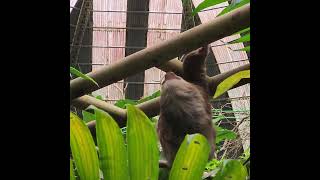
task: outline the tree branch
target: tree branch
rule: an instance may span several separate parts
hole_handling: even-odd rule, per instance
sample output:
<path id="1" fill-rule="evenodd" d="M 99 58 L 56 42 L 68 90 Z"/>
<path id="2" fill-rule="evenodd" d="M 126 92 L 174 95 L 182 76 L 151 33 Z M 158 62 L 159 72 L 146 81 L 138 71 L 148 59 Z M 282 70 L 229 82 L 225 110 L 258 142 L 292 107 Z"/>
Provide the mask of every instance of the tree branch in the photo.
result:
<path id="1" fill-rule="evenodd" d="M 159 66 L 180 55 L 191 51 L 197 48 L 215 41 L 230 35 L 247 27 L 250 25 L 250 3 L 237 9 L 225 15 L 220 16 L 209 22 L 195 27 L 184 32 L 176 36 L 157 45 L 149 47 L 128 56 L 110 65 L 104 67 L 99 70 L 88 73 L 87 75 L 94 79 L 98 83 L 100 87 L 98 87 L 91 82 L 81 78 L 77 78 L 70 81 L 70 101 L 76 98 L 92 92 L 106 86 L 118 81 L 124 78 L 155 66 Z"/>
<path id="2" fill-rule="evenodd" d="M 86 95 L 71 101 L 74 106 L 83 108 L 84 107 L 88 107 L 89 105 L 93 105 L 100 109 L 101 109 L 109 113 L 116 121 L 120 127 L 122 127 L 126 126 L 126 117 L 127 111 L 124 109 L 122 109 L 106 102 L 87 95 Z M 234 74 L 240 71 L 246 70 L 250 69 L 250 64 L 247 64 L 234 69 L 233 69 L 229 71 L 212 77 L 208 77 L 208 81 L 210 86 L 210 90 L 213 89 L 211 95 L 214 95 L 217 85 L 225 79 Z M 153 117 L 159 114 L 160 110 L 160 97 L 158 97 L 137 105 L 135 106 L 137 107 L 143 111 L 148 117 Z M 93 136 L 95 136 L 95 121 L 92 121 L 87 124 Z M 243 79 L 237 84 L 232 88 L 238 87 L 245 84 L 250 82 L 250 79 Z"/>

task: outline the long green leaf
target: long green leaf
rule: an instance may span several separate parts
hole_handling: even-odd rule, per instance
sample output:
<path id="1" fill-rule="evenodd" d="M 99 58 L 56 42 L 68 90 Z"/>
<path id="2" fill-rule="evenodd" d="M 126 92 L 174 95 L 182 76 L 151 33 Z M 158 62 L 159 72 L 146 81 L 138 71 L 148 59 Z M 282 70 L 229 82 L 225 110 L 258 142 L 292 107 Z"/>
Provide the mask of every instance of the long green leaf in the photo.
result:
<path id="1" fill-rule="evenodd" d="M 222 164 L 220 165 L 220 169 L 217 173 L 213 179 L 214 180 L 246 180 L 246 178 L 248 175 L 246 169 L 241 163 L 241 161 L 228 159 L 229 160 L 224 160 Z"/>
<path id="2" fill-rule="evenodd" d="M 238 34 L 242 34 L 242 33 L 246 34 L 246 33 L 250 32 L 250 27 L 249 27 L 247 28 L 246 28 L 235 33 L 232 35 Z"/>
<path id="3" fill-rule="evenodd" d="M 95 109 L 96 123 L 96 127 L 97 141 L 99 149 L 99 156 L 101 168 L 103 175 L 104 179 L 109 180 L 107 179 L 113 180 L 111 179 L 120 180 L 129 180 L 128 168 L 127 157 L 123 136 L 119 127 L 112 117 L 107 113 L 99 109 Z"/>
<path id="4" fill-rule="evenodd" d="M 170 173 L 169 180 L 200 180 L 205 169 L 206 165 L 208 161 L 209 155 L 211 149 L 209 144 L 207 140 L 203 135 L 199 134 L 194 134 L 192 135 L 187 135 L 181 145 L 178 151 L 175 159 Z"/>
<path id="5" fill-rule="evenodd" d="M 217 17 L 227 13 L 244 5 L 250 3 L 250 0 L 243 0 L 237 3 L 231 4 L 218 14 Z"/>
<path id="6" fill-rule="evenodd" d="M 240 81 L 241 79 L 246 78 L 250 78 L 250 70 L 245 70 L 234 74 L 223 81 L 218 85 L 214 96 L 213 98 L 217 98 L 218 97 L 227 91 Z"/>
<path id="7" fill-rule="evenodd" d="M 99 178 L 99 162 L 98 158 L 97 153 L 93 139 L 88 128 L 80 118 L 71 112 L 70 113 L 70 143 L 72 154 L 73 159 L 74 159 L 80 179 L 85 180 L 98 180 Z"/>
<path id="8" fill-rule="evenodd" d="M 231 44 L 244 42 L 246 42 L 250 41 L 250 33 L 247 34 L 237 39 L 230 42 L 228 43 Z"/>
<path id="9" fill-rule="evenodd" d="M 90 77 L 85 74 L 82 73 L 76 69 L 72 67 L 70 67 L 70 73 L 71 73 L 77 76 L 90 81 L 97 85 L 99 87 L 98 83 L 95 81 Z"/>
<path id="10" fill-rule="evenodd" d="M 158 180 L 159 168 L 158 162 L 159 160 L 159 152 L 157 142 L 157 137 L 156 132 L 154 127 L 151 123 L 148 117 L 139 109 L 132 105 L 127 105 L 127 145 L 128 149 L 129 171 L 131 180 Z"/>
<path id="11" fill-rule="evenodd" d="M 201 3 L 193 10 L 192 15 L 193 16 L 197 13 L 206 8 L 212 6 L 222 3 L 228 0 L 205 0 Z"/>
<path id="12" fill-rule="evenodd" d="M 76 180 L 74 173 L 73 164 L 72 160 L 70 158 L 70 180 Z"/>

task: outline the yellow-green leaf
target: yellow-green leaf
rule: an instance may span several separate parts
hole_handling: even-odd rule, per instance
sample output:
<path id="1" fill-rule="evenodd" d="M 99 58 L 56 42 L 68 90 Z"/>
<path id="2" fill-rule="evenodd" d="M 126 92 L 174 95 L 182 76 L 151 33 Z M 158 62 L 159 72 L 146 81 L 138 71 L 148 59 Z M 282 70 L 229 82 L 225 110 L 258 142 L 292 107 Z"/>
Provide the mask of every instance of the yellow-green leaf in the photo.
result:
<path id="1" fill-rule="evenodd" d="M 71 159 L 70 160 L 70 180 L 76 180 L 75 176 L 73 171 L 74 171 L 73 167 L 73 163 Z"/>
<path id="2" fill-rule="evenodd" d="M 220 167 L 219 171 L 217 173 L 213 179 L 214 180 L 246 180 L 247 175 L 248 176 L 246 168 L 243 166 L 239 160 L 235 160 L 227 159 L 229 160 L 224 160 Z"/>
<path id="3" fill-rule="evenodd" d="M 240 81 L 241 79 L 246 78 L 250 78 L 250 70 L 245 70 L 234 74 L 223 81 L 218 85 L 215 93 L 213 98 L 217 98 L 218 97 L 227 91 Z"/>
<path id="4" fill-rule="evenodd" d="M 127 142 L 128 152 L 129 168 L 130 180 L 158 180 L 159 168 L 159 153 L 157 141 L 157 137 L 156 132 L 154 127 L 147 116 L 139 109 L 132 105 L 128 104 L 127 107 Z"/>
<path id="5" fill-rule="evenodd" d="M 97 141 L 99 149 L 99 156 L 101 171 L 102 169 L 104 179 L 109 180 L 129 180 L 128 172 L 127 153 L 125 148 L 124 139 L 120 129 L 118 125 L 111 116 L 107 113 L 99 109 L 95 109 L 96 129 Z"/>
<path id="6" fill-rule="evenodd" d="M 74 159 L 77 170 L 78 173 L 81 180 L 99 180 L 99 162 L 98 158 L 97 153 L 93 139 L 88 128 L 84 123 L 78 116 L 71 112 L 70 113 L 70 143 L 72 155 L 73 159 Z"/>
<path id="7" fill-rule="evenodd" d="M 175 159 L 170 173 L 169 180 L 200 180 L 204 171 L 209 158 L 209 154 L 211 150 L 210 146 L 207 140 L 203 135 L 199 134 L 195 134 L 191 135 L 187 135 L 181 145 L 179 149 Z"/>

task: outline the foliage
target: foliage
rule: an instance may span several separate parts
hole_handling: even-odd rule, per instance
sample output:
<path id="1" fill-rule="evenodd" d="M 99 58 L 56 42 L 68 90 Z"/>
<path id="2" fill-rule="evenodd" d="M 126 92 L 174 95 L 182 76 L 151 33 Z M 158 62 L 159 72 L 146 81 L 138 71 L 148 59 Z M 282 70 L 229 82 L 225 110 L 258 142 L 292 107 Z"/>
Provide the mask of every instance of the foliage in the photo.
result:
<path id="1" fill-rule="evenodd" d="M 207 140 L 203 135 L 199 134 L 194 134 L 190 135 L 186 135 L 186 136 L 180 147 L 178 151 L 171 170 L 170 173 L 169 180 L 181 180 L 179 179 L 188 180 L 201 179 L 204 170 L 208 159 L 211 148 Z"/>
<path id="2" fill-rule="evenodd" d="M 218 144 L 223 141 L 226 140 L 234 140 L 237 136 L 238 135 L 234 132 L 230 130 L 222 128 L 218 126 L 215 127 L 216 131 L 216 144 Z"/>
<path id="3" fill-rule="evenodd" d="M 250 3 L 250 0 L 232 0 L 231 4 L 227 7 L 221 12 L 217 15 L 220 16 L 227 13 L 231 12 L 231 11 L 244 5 Z"/>
<path id="4" fill-rule="evenodd" d="M 238 8 L 250 3 L 250 0 L 232 0 L 232 2 L 217 15 L 217 17 L 228 13 Z M 229 0 L 205 0 L 199 4 L 193 11 L 192 14 L 193 16 L 203 10 L 209 7 L 220 4 L 224 2 L 226 2 Z M 243 36 L 238 38 L 238 39 L 228 42 L 230 44 L 241 43 L 246 42 L 250 42 L 250 27 L 248 27 L 234 34 L 243 34 Z M 248 46 L 243 48 L 234 50 L 235 51 L 250 51 L 250 46 Z"/>
<path id="5" fill-rule="evenodd" d="M 245 180 L 247 177 L 247 171 L 245 167 L 243 166 L 239 160 L 227 159 L 228 160 L 223 160 L 219 167 L 219 169 L 214 178 L 212 179 L 217 180 L 226 180 L 224 179 L 233 180 Z"/>
<path id="6" fill-rule="evenodd" d="M 71 130 L 71 142 L 72 155 L 76 168 L 76 172 L 70 171 L 70 180 L 77 174 L 82 179 L 99 179 L 99 169 L 102 171 L 104 179 L 157 179 L 159 174 L 158 162 L 159 158 L 158 142 L 155 130 L 149 119 L 143 112 L 131 105 L 127 105 L 128 113 L 127 127 L 120 129 L 117 124 L 109 114 L 99 109 L 94 109 L 94 115 L 97 122 L 96 126 L 97 144 L 100 150 L 97 152 L 91 135 L 88 129 L 82 120 L 73 113 L 70 114 Z M 251 154 L 247 149 L 238 160 L 220 159 L 214 159 L 207 163 L 210 147 L 204 136 L 197 134 L 187 135 L 180 147 L 168 179 L 200 179 L 203 173 L 213 171 L 211 175 L 215 180 L 219 180 L 228 177 L 233 177 L 230 179 L 240 179 L 247 176 L 246 166 L 244 166 L 240 163 L 246 161 Z M 216 126 L 217 134 L 217 144 L 222 141 L 236 138 L 236 134 L 232 131 Z M 220 116 L 219 122 L 224 120 L 224 116 Z M 121 135 L 127 131 L 125 138 Z M 70 162 L 70 168 L 72 168 L 72 159 Z"/>
<path id="7" fill-rule="evenodd" d="M 230 89 L 242 79 L 246 78 L 250 78 L 250 70 L 245 70 L 236 73 L 230 76 L 224 80 L 219 84 L 218 85 L 214 95 L 213 98 L 216 98 L 220 96 L 224 93 Z"/>
<path id="8" fill-rule="evenodd" d="M 72 67 L 70 67 L 70 73 L 82 78 L 90 81 L 95 84 L 95 85 L 99 87 L 98 83 L 95 81 L 90 77 L 85 74 L 82 73 L 76 69 Z"/>
<path id="9" fill-rule="evenodd" d="M 102 170 L 104 179 L 128 179 L 128 175 L 132 179 L 145 179 L 156 180 L 158 176 L 158 161 L 159 155 L 156 132 L 148 117 L 141 111 L 133 106 L 128 105 L 128 113 L 127 128 L 128 134 L 126 138 L 128 144 L 126 149 L 125 142 L 120 129 L 117 124 L 108 113 L 101 111 L 103 110 L 95 109 L 94 112 L 95 118 L 97 122 L 96 126 L 97 142 L 99 149 L 99 161 L 98 161 L 96 148 L 89 130 L 82 120 L 73 113 L 70 114 L 70 120 L 71 124 L 70 128 L 71 132 L 71 141 L 72 157 L 74 158 L 76 167 L 79 172 L 80 179 L 99 179 L 99 168 Z"/>
<path id="10" fill-rule="evenodd" d="M 99 164 L 98 157 L 93 139 L 88 128 L 81 119 L 74 114 L 70 112 L 70 143 L 73 160 L 74 160 L 77 171 L 81 179 L 93 180 L 97 180 L 99 177 Z"/>
<path id="11" fill-rule="evenodd" d="M 156 98 L 160 96 L 161 94 L 160 90 L 155 92 L 149 96 L 144 97 L 137 101 L 129 99 L 122 99 L 117 101 L 114 105 L 121 108 L 125 109 L 128 104 L 132 105 L 136 105 L 150 100 Z"/>
<path id="12" fill-rule="evenodd" d="M 193 10 L 192 15 L 194 15 L 202 10 L 215 5 L 228 1 L 229 0 L 205 0 L 201 3 Z"/>

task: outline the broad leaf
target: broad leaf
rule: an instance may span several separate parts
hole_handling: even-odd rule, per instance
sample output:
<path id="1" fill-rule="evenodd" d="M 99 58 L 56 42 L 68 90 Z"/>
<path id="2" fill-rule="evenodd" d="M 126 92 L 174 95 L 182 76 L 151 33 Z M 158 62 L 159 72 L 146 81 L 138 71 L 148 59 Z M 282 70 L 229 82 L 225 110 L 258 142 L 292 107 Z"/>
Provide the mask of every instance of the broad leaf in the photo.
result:
<path id="1" fill-rule="evenodd" d="M 227 160 L 224 160 L 220 166 L 220 168 L 219 170 L 213 179 L 214 180 L 246 180 L 247 174 L 246 168 L 242 165 L 240 161 L 236 160 L 232 160 L 231 159 Z"/>
<path id="2" fill-rule="evenodd" d="M 218 14 L 217 17 L 227 13 L 244 5 L 250 3 L 250 0 L 243 0 L 239 1 L 235 1 L 237 2 L 231 4 Z"/>
<path id="3" fill-rule="evenodd" d="M 74 159 L 78 174 L 79 174 L 80 178 L 80 179 L 91 180 L 98 180 L 99 178 L 99 162 L 97 153 L 95 145 L 92 137 L 88 128 L 80 118 L 71 112 L 70 113 L 70 143 L 72 155 L 73 159 Z"/>
<path id="4" fill-rule="evenodd" d="M 169 178 L 169 180 L 200 180 L 204 171 L 209 158 L 209 154 L 211 150 L 210 146 L 207 140 L 203 135 L 199 134 L 193 134 L 188 136 L 187 134 L 178 151 L 175 159 L 173 163 Z"/>
<path id="5" fill-rule="evenodd" d="M 70 67 L 70 73 L 71 73 L 77 76 L 90 81 L 97 85 L 99 87 L 98 83 L 95 81 L 90 77 L 85 74 L 82 73 L 76 69 L 72 67 Z"/>
<path id="6" fill-rule="evenodd" d="M 192 15 L 193 16 L 197 13 L 206 8 L 209 7 L 222 3 L 228 1 L 226 0 L 205 0 L 201 3 L 193 10 Z"/>
<path id="7" fill-rule="evenodd" d="M 107 113 L 99 109 L 95 109 L 97 142 L 99 149 L 99 156 L 101 171 L 102 169 L 104 179 L 110 179 L 125 180 L 129 179 L 126 149 L 125 148 L 124 140 L 123 136 L 119 127 L 112 117 Z"/>
<path id="8" fill-rule="evenodd" d="M 230 89 L 240 81 L 241 79 L 246 78 L 250 78 L 250 70 L 243 70 L 245 71 L 241 71 L 234 74 L 222 81 L 217 87 L 215 94 L 213 98 L 217 98 L 218 97 Z"/>
<path id="9" fill-rule="evenodd" d="M 141 110 L 137 108 L 132 105 L 127 105 L 127 145 L 128 149 L 129 171 L 131 180 L 158 180 L 159 168 L 158 162 L 159 160 L 159 153 L 157 141 L 157 137 L 156 132 L 154 127 L 151 123 L 149 119 Z"/>

